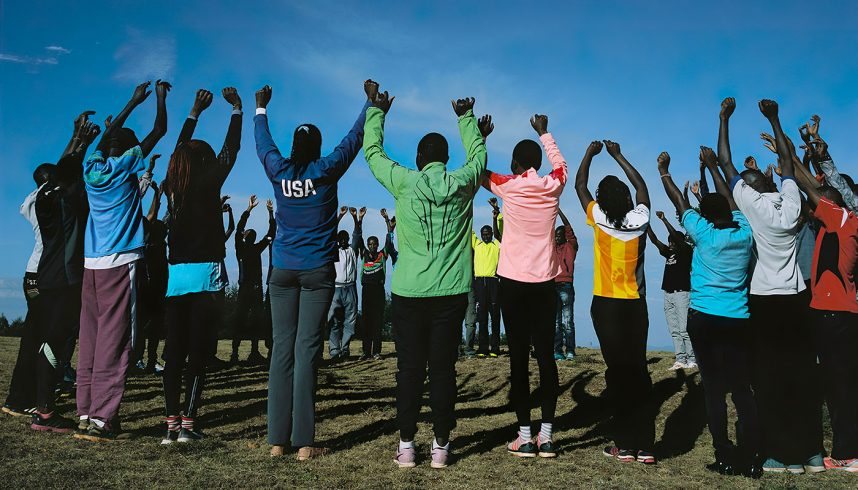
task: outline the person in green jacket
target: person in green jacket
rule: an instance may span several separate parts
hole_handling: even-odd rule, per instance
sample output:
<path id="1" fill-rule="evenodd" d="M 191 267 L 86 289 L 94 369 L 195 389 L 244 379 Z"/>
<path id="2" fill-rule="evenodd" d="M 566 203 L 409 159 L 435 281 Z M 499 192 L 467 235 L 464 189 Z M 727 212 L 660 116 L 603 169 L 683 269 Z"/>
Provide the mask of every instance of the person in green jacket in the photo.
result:
<path id="1" fill-rule="evenodd" d="M 456 423 L 454 409 L 456 394 L 456 362 L 461 327 L 473 276 L 473 264 L 471 256 L 472 201 L 479 187 L 487 159 L 485 144 L 473 112 L 474 98 L 460 99 L 452 103 L 467 156 L 466 164 L 454 171 L 447 171 L 448 147 L 446 139 L 438 133 L 428 133 L 418 144 L 415 170 L 400 165 L 389 158 L 383 148 L 384 119 L 394 98 L 385 93 L 378 92 L 369 95 L 374 107 L 367 109 L 363 148 L 366 160 L 374 176 L 394 196 L 398 221 L 400 256 L 392 277 L 392 323 L 397 356 L 397 424 L 400 431 L 400 443 L 394 462 L 401 467 L 415 467 L 414 439 L 428 364 L 431 416 L 435 436 L 431 453 L 433 469 L 446 467 L 449 451 L 449 436 Z"/>

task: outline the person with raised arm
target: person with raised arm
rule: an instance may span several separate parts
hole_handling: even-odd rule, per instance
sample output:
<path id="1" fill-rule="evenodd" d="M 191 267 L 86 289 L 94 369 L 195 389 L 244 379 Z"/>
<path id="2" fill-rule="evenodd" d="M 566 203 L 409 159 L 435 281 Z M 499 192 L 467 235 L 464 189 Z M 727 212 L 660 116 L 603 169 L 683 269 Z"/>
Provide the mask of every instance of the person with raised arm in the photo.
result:
<path id="1" fill-rule="evenodd" d="M 753 350 L 752 333 L 748 303 L 748 273 L 753 251 L 753 238 L 749 223 L 738 209 L 719 170 L 714 151 L 701 146 L 701 162 L 712 175 L 715 192 L 704 194 L 698 210 L 681 197 L 669 173 L 670 157 L 666 152 L 659 155 L 658 168 L 666 192 L 681 218 L 681 222 L 694 246 L 692 258 L 690 305 L 687 330 L 698 362 L 703 385 L 708 425 L 715 451 L 715 462 L 706 466 L 709 470 L 726 475 L 742 474 L 754 478 L 761 477 L 762 471 L 758 457 L 760 440 L 759 425 L 754 397 L 751 387 Z M 730 392 L 737 412 L 737 446 L 729 439 L 726 397 Z"/>
<path id="2" fill-rule="evenodd" d="M 808 319 L 810 295 L 797 264 L 796 238 L 801 207 L 801 195 L 795 180 L 794 166 L 778 116 L 778 104 L 770 99 L 759 101 L 760 112 L 770 121 L 776 141 L 782 184 L 780 193 L 759 170 L 748 169 L 738 174 L 731 159 L 727 134 L 729 118 L 735 107 L 735 100 L 728 98 L 722 103 L 718 158 L 720 167 L 730 182 L 731 191 L 738 208 L 747 218 L 753 231 L 756 255 L 751 278 L 749 303 L 754 343 L 754 390 L 763 433 L 762 450 L 766 458 L 763 471 L 800 473 L 825 471 L 825 465 L 820 450 L 822 443 L 821 402 L 805 389 L 816 384 L 815 368 L 816 356 L 813 341 L 813 328 Z"/>
<path id="3" fill-rule="evenodd" d="M 269 225 L 266 235 L 256 242 L 256 231 L 252 229 L 245 230 L 246 224 L 253 210 L 258 204 L 257 196 L 251 195 L 247 209 L 242 214 L 237 225 L 235 241 L 235 251 L 239 269 L 237 303 L 235 315 L 230 363 L 238 363 L 238 349 L 243 338 L 248 338 L 251 343 L 251 351 L 246 361 L 250 364 L 262 364 L 266 359 L 260 354 L 259 347 L 260 338 L 267 337 L 264 320 L 262 318 L 264 311 L 262 283 L 262 270 L 261 255 L 274 239 L 276 231 L 273 202 L 269 199 L 266 203 Z"/>
<path id="4" fill-rule="evenodd" d="M 497 270 L 500 254 L 500 236 L 497 230 L 497 219 L 499 212 L 493 205 L 493 226 L 485 225 L 481 228 L 479 238 L 473 231 L 471 240 L 474 257 L 474 280 L 472 288 L 474 293 L 476 312 L 476 321 L 478 325 L 478 349 L 475 355 L 479 358 L 491 357 L 496 359 L 500 353 L 500 324 L 499 281 L 497 275 Z M 491 316 L 491 326 L 489 326 L 489 316 Z"/>
<path id="5" fill-rule="evenodd" d="M 384 312 L 386 301 L 386 295 L 384 287 L 386 276 L 386 263 L 388 258 L 396 254 L 393 244 L 393 226 L 385 208 L 379 211 L 385 221 L 387 229 L 385 244 L 383 249 L 379 250 L 379 239 L 375 236 L 368 237 L 365 245 L 362 240 L 358 244 L 358 256 L 361 262 L 361 277 L 362 293 L 361 298 L 363 326 L 364 327 L 361 360 L 373 359 L 377 360 L 381 359 L 382 339 L 382 329 L 384 322 Z M 362 226 L 366 208 L 361 208 L 359 212 L 355 236 L 362 237 Z"/>
<path id="6" fill-rule="evenodd" d="M 510 355 L 510 400 L 517 417 L 518 437 L 507 445 L 507 451 L 515 457 L 556 458 L 556 446 L 553 439 L 553 430 L 559 386 L 557 366 L 553 359 L 557 300 L 555 278 L 561 273 L 561 266 L 554 249 L 554 231 L 560 197 L 567 180 L 567 164 L 548 128 L 548 116 L 536 114 L 529 120 L 541 143 L 528 139 L 521 140 L 512 151 L 511 174 L 507 175 L 486 171 L 482 183 L 504 202 L 504 227 L 497 274 L 500 279 L 500 300 Z M 539 369 L 541 420 L 540 430 L 534 438 L 531 434 L 529 359 L 532 344 Z M 546 176 L 539 176 L 543 146 L 553 170 Z"/>
<path id="7" fill-rule="evenodd" d="M 561 272 L 555 279 L 557 296 L 557 305 L 555 323 L 554 346 L 554 359 L 571 361 L 575 359 L 576 345 L 574 310 L 575 291 L 574 286 L 574 264 L 578 250 L 578 241 L 570 222 L 558 205 L 558 215 L 563 225 L 557 227 L 554 232 L 554 252 L 557 260 L 560 264 Z"/>
<path id="8" fill-rule="evenodd" d="M 169 264 L 166 309 L 167 338 L 165 344 L 165 369 L 163 374 L 166 432 L 161 444 L 195 442 L 204 437 L 196 420 L 206 379 L 206 366 L 211 357 L 212 338 L 218 314 L 218 297 L 226 286 L 221 280 L 220 268 L 224 257 L 221 188 L 235 165 L 240 146 L 243 109 L 241 98 L 234 87 L 226 87 L 221 93 L 232 109 L 228 128 L 221 151 L 217 155 L 207 142 L 192 138 L 201 111 L 197 101 L 210 99 L 211 92 L 199 90 L 190 116 L 186 119 L 162 185 L 170 216 L 169 245 Z M 183 373 L 186 397 L 181 401 Z"/>
<path id="9" fill-rule="evenodd" d="M 400 223 L 398 237 L 400 260 L 392 275 L 392 306 L 393 328 L 397 354 L 397 423 L 400 439 L 394 461 L 400 467 L 415 467 L 416 453 L 414 441 L 428 367 L 431 419 L 435 436 L 431 451 L 431 467 L 445 468 L 449 460 L 451 431 L 455 428 L 456 362 L 461 327 L 473 278 L 473 259 L 469 249 L 473 219 L 473 199 L 479 187 L 487 159 L 485 144 L 473 112 L 474 98 L 452 101 L 466 155 L 466 163 L 457 170 L 448 170 L 448 143 L 439 133 L 428 133 L 417 145 L 416 170 L 404 167 L 389 158 L 384 149 L 384 122 L 393 99 L 387 92 L 378 93 L 377 84 L 371 98 L 374 106 L 367 111 L 364 155 L 374 176 L 395 199 L 397 216 Z"/>
<path id="10" fill-rule="evenodd" d="M 858 332 L 855 328 L 858 317 L 858 301 L 856 295 L 855 270 L 858 263 L 858 220 L 836 188 L 827 184 L 819 187 L 817 181 L 803 165 L 795 165 L 797 183 L 806 194 L 814 216 L 821 224 L 815 247 L 811 280 L 812 299 L 810 305 L 823 388 L 832 426 L 832 452 L 824 461 L 826 469 L 854 472 L 858 471 L 858 420 L 855 416 L 855 408 L 858 404 L 858 387 L 852 379 L 858 367 L 858 358 L 854 355 L 858 347 Z M 818 161 L 825 158 L 825 148 L 810 146 L 811 151 L 821 153 L 812 157 Z M 791 142 L 787 142 L 790 152 L 795 153 Z"/>
<path id="11" fill-rule="evenodd" d="M 165 222 L 158 218 L 163 191 L 153 182 L 153 198 L 148 212 L 143 222 L 146 247 L 144 254 L 146 269 L 145 286 L 141 287 L 140 322 L 146 337 L 146 342 L 139 341 L 135 354 L 138 369 L 151 374 L 160 374 L 164 369 L 158 363 L 157 348 L 161 337 L 165 332 L 165 301 L 168 278 L 167 243 L 168 228 Z M 161 155 L 153 154 L 150 158 L 150 168 L 154 168 L 154 163 Z M 144 365 L 144 349 L 148 349 L 147 359 Z"/>
<path id="12" fill-rule="evenodd" d="M 167 131 L 166 97 L 172 85 L 158 79 L 155 84 L 157 108 L 153 130 L 139 143 L 134 132 L 123 126 L 130 113 L 148 98 L 150 81 L 137 86 L 132 97 L 115 119 L 110 117 L 96 150 L 83 165 L 83 177 L 90 210 L 85 233 L 84 266 L 77 374 L 77 411 L 80 418 L 89 424 L 87 429 L 74 436 L 81 439 L 98 442 L 115 440 L 120 431 L 118 414 L 125 387 L 126 376 L 137 337 L 136 301 L 140 275 L 139 266 L 145 247 L 139 173 L 146 169 L 145 159 Z"/>
<path id="13" fill-rule="evenodd" d="M 358 303 L 356 282 L 358 270 L 358 261 L 360 246 L 363 242 L 362 231 L 359 225 L 357 208 L 343 206 L 340 211 L 338 222 L 346 215 L 351 214 L 354 225 L 352 237 L 346 230 L 338 230 L 336 240 L 339 257 L 335 265 L 336 273 L 334 295 L 328 313 L 327 321 L 329 332 L 329 355 L 331 360 L 335 362 L 349 359 L 350 353 L 350 343 L 355 333 L 356 327 Z M 362 214 L 367 211 L 362 207 Z"/>
<path id="14" fill-rule="evenodd" d="M 269 130 L 267 109 L 273 90 L 268 84 L 256 93 L 255 137 L 257 154 L 275 191 L 277 229 L 272 251 L 274 268 L 269 282 L 273 330 L 272 350 L 269 374 L 268 417 L 268 437 L 272 456 L 282 456 L 288 446 L 298 448 L 297 459 L 302 461 L 325 454 L 327 449 L 315 446 L 315 401 L 316 377 L 323 345 L 322 327 L 332 302 L 336 272 L 334 264 L 338 257 L 336 242 L 338 200 L 337 196 L 338 182 L 348 169 L 361 148 L 368 100 L 364 105 L 351 129 L 331 153 L 321 156 L 321 131 L 312 124 L 301 124 L 294 130 L 291 155 L 285 158 L 275 144 Z M 363 87 L 369 98 L 377 84 L 367 79 Z"/>
<path id="15" fill-rule="evenodd" d="M 592 142 L 586 151 L 576 177 L 576 192 L 587 217 L 587 224 L 594 228 L 594 286 L 591 315 L 607 368 L 605 376 L 609 406 L 613 416 L 612 424 L 614 445 L 604 448 L 603 455 L 625 462 L 636 461 L 646 464 L 655 464 L 656 458 L 651 451 L 654 444 L 655 431 L 654 422 L 646 413 L 652 385 L 646 358 L 646 346 L 649 322 L 645 294 L 644 253 L 646 241 L 644 237 L 650 221 L 650 201 L 647 187 L 640 174 L 621 153 L 619 144 L 606 140 L 604 144 L 608 152 L 619 165 L 636 190 L 635 202 L 627 185 L 614 175 L 608 175 L 599 182 L 595 200 L 588 188 L 589 172 L 593 157 L 600 153 L 603 145 L 598 141 Z"/>
<path id="16" fill-rule="evenodd" d="M 665 315 L 670 335 L 673 341 L 675 354 L 675 363 L 667 370 L 672 371 L 697 368 L 694 352 L 687 331 L 687 321 L 691 287 L 690 281 L 692 254 L 692 248 L 686 241 L 685 236 L 675 230 L 662 211 L 657 211 L 656 215 L 664 224 L 668 231 L 668 245 L 660 241 L 651 227 L 647 228 L 647 234 L 650 240 L 656 247 L 660 255 L 666 259 L 662 283 Z"/>

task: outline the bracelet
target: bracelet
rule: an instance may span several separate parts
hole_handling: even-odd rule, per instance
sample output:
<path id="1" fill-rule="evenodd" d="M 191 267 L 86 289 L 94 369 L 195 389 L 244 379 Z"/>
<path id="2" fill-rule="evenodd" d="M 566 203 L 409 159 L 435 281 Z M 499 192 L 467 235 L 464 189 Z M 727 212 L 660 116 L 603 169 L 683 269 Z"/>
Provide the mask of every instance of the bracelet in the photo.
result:
<path id="1" fill-rule="evenodd" d="M 662 173 L 661 178 L 670 177 L 671 177 L 671 174 L 669 173 L 665 173 L 667 174 L 663 174 Z"/>

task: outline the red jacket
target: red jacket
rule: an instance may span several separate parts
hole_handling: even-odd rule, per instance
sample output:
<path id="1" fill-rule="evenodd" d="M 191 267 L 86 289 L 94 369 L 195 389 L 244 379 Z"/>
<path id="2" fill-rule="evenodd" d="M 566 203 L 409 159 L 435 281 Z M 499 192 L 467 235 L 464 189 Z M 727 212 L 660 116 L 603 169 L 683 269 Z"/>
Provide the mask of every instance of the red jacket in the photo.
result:
<path id="1" fill-rule="evenodd" d="M 560 283 L 568 283 L 573 282 L 574 270 L 574 262 L 577 254 L 578 246 L 577 238 L 571 226 L 566 226 L 565 229 L 566 242 L 559 245 L 555 243 L 555 255 L 557 260 L 561 265 L 561 273 L 555 278 L 555 282 Z"/>

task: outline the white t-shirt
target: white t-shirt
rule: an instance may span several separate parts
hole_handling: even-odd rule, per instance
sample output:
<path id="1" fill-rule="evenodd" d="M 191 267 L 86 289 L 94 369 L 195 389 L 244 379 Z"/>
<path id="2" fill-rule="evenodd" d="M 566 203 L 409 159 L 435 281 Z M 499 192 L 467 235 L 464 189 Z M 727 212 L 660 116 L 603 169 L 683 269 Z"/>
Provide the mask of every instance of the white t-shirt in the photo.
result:
<path id="1" fill-rule="evenodd" d="M 20 206 L 20 212 L 31 225 L 34 233 L 35 241 L 34 247 L 26 267 L 26 272 L 31 273 L 37 273 L 38 267 L 43 250 L 43 244 L 35 209 L 36 197 L 39 191 L 45 184 L 29 194 Z"/>
<path id="2" fill-rule="evenodd" d="M 754 295 L 785 295 L 796 294 L 807 288 L 797 263 L 797 245 L 798 221 L 801 209 L 801 198 L 797 183 L 791 178 L 783 179 L 781 192 L 759 193 L 745 183 L 740 176 L 733 181 L 733 197 L 740 211 L 744 214 L 751 226 L 754 239 L 754 250 L 755 262 L 752 266 L 750 293 Z"/>
<path id="3" fill-rule="evenodd" d="M 346 249 L 338 248 L 339 257 L 339 261 L 335 263 L 336 276 L 335 281 L 335 286 L 344 286 L 354 284 L 356 280 L 357 262 L 357 258 L 355 252 L 351 247 L 347 247 Z"/>

